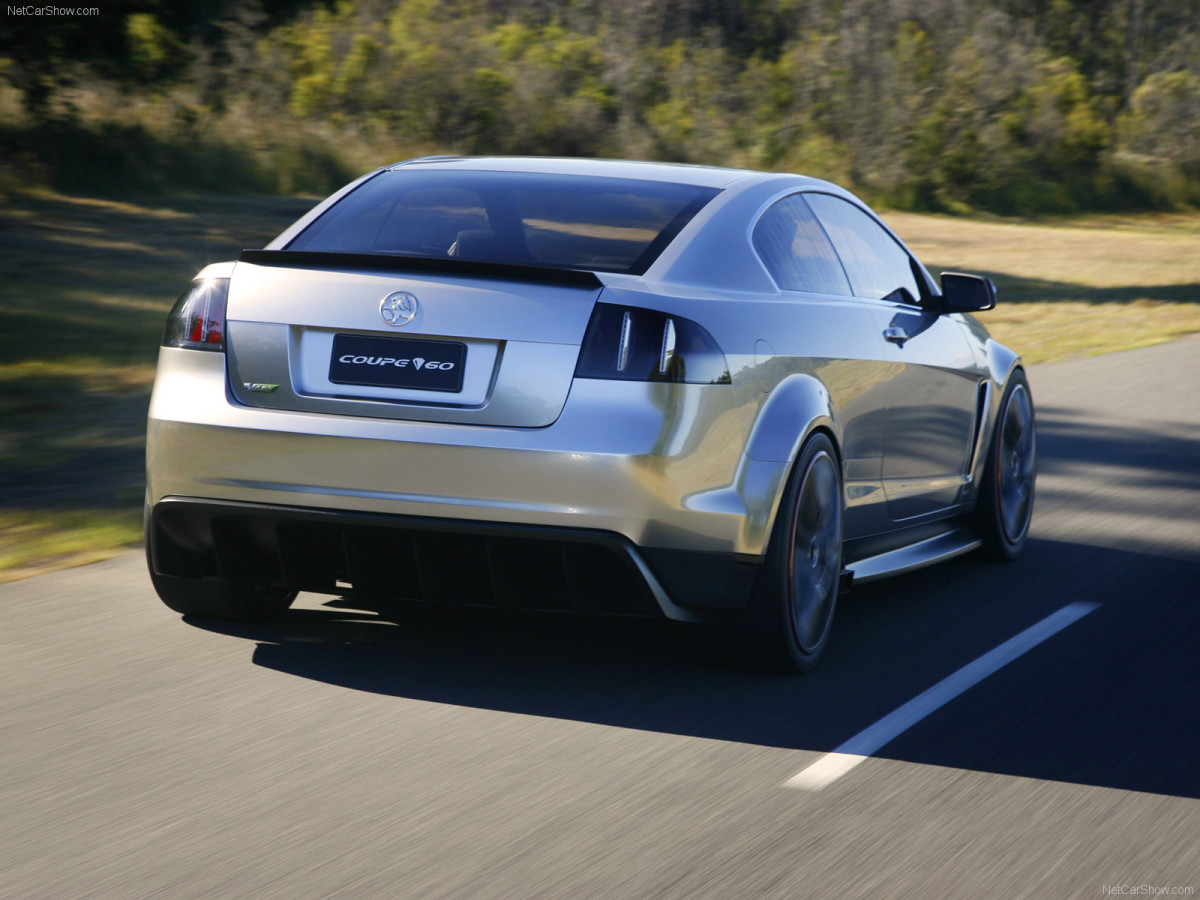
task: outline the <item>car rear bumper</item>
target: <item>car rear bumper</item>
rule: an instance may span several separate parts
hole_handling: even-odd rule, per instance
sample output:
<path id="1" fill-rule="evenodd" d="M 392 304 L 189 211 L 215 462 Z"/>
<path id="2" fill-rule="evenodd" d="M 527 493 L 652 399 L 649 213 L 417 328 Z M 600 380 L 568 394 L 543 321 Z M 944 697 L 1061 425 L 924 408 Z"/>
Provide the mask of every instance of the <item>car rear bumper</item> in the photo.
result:
<path id="1" fill-rule="evenodd" d="M 642 551 L 618 535 L 596 531 L 384 515 L 168 497 L 147 511 L 147 555 L 156 574 L 192 578 L 216 578 L 230 583 L 281 586 L 310 592 L 441 603 L 634 615 L 662 615 L 678 621 L 702 621 L 703 610 L 740 609 L 749 595 L 758 566 L 728 555 L 674 551 Z"/>
<path id="2" fill-rule="evenodd" d="M 163 512 L 171 523 L 183 517 L 198 524 L 180 526 L 188 542 L 209 546 L 182 569 L 211 551 L 218 555 L 201 574 L 228 578 L 237 555 L 222 533 L 228 523 L 241 517 L 253 536 L 263 510 L 295 510 L 313 523 L 339 521 L 358 529 L 367 516 L 372 533 L 438 534 L 438 538 L 403 551 L 370 538 L 380 554 L 440 554 L 433 546 L 455 532 L 470 556 L 470 537 L 486 532 L 501 541 L 470 565 L 488 565 L 495 603 L 511 595 L 503 565 L 487 561 L 510 552 L 523 535 L 538 552 L 557 542 L 606 548 L 612 559 L 624 558 L 658 608 L 673 616 L 671 607 L 736 608 L 745 600 L 743 569 L 755 570 L 765 550 L 773 510 L 786 473 L 786 463 L 751 459 L 742 451 L 762 395 L 757 391 L 739 406 L 733 385 L 691 385 L 575 380 L 559 419 L 545 428 L 507 428 L 327 415 L 241 406 L 229 393 L 222 354 L 163 348 L 151 404 L 147 440 L 147 498 L 157 524 L 160 510 L 225 504 L 223 514 Z M 332 590 L 348 557 L 320 577 L 321 590 Z M 584 564 L 559 579 L 574 590 L 589 568 Z M 276 554 L 287 555 L 290 545 L 276 536 L 264 541 Z M 358 565 L 372 586 L 382 575 Z M 197 538 L 214 520 L 222 524 L 206 538 Z"/>

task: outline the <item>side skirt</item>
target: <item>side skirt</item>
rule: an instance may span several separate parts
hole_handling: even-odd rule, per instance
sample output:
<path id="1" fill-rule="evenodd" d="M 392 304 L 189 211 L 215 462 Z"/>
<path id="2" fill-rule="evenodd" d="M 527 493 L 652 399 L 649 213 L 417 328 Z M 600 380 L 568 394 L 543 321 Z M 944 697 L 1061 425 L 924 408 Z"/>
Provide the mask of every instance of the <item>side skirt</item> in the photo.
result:
<path id="1" fill-rule="evenodd" d="M 864 558 L 850 564 L 846 568 L 853 576 L 853 584 L 861 584 L 921 568 L 965 554 L 981 546 L 982 542 L 974 532 L 964 527 L 952 527 L 942 533 L 924 539 L 912 544 Z"/>

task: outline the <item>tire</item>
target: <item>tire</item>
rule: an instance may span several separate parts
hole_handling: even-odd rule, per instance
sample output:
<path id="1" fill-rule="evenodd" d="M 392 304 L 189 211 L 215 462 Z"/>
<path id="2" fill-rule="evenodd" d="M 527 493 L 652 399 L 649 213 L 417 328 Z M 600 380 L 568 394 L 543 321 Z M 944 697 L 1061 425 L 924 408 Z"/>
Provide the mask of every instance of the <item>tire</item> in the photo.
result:
<path id="1" fill-rule="evenodd" d="M 1010 378 L 1001 401 L 988 453 L 973 522 L 984 543 L 984 550 L 993 560 L 1008 561 L 1018 557 L 1026 542 L 1033 510 L 1036 478 L 1036 427 L 1033 403 L 1025 373 L 1017 369 Z"/>
<path id="2" fill-rule="evenodd" d="M 151 554 L 149 515 L 146 516 L 146 555 L 148 572 L 155 591 L 166 606 L 182 615 L 208 619 L 245 622 L 269 620 L 283 615 L 297 597 L 297 591 L 278 586 L 235 585 L 216 579 L 187 578 L 157 574 L 154 570 Z"/>
<path id="3" fill-rule="evenodd" d="M 841 468 L 831 439 L 819 432 L 806 441 L 792 471 L 742 629 L 743 647 L 738 655 L 754 667 L 784 674 L 794 674 L 811 670 L 820 659 L 828 643 L 842 576 L 842 542 L 843 488 Z"/>

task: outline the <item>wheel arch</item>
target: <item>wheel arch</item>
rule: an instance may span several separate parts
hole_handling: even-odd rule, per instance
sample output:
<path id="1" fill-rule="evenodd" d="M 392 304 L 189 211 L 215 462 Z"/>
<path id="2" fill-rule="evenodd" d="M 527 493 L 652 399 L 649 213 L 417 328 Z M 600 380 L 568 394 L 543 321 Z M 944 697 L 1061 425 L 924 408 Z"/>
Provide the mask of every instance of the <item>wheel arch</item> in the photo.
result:
<path id="1" fill-rule="evenodd" d="M 1014 371 L 1024 367 L 1020 355 L 1011 349 L 989 337 L 986 343 L 985 350 L 988 372 L 1000 392 L 1005 389 Z"/>
<path id="2" fill-rule="evenodd" d="M 990 389 L 985 403 L 980 411 L 981 417 L 973 448 L 970 468 L 971 482 L 970 501 L 973 505 L 978 499 L 978 491 L 986 459 L 986 451 L 991 442 L 1003 398 L 1015 374 L 1023 373 L 1028 385 L 1028 375 L 1025 364 L 1018 353 L 989 337 L 984 346 L 985 362 Z"/>
<path id="3" fill-rule="evenodd" d="M 827 431 L 836 449 L 840 447 L 840 430 L 838 417 L 829 391 L 821 381 L 812 375 L 796 374 L 788 377 L 775 386 L 760 410 L 747 442 L 746 455 L 760 461 L 793 464 L 803 444 L 816 429 Z"/>
<path id="4" fill-rule="evenodd" d="M 815 376 L 796 374 L 785 379 L 775 387 L 760 412 L 747 443 L 746 456 L 753 460 L 774 464 L 779 467 L 780 474 L 765 515 L 761 520 L 762 547 L 765 554 L 797 462 L 806 443 L 815 433 L 825 434 L 832 444 L 839 472 L 843 472 L 842 487 L 844 503 L 844 476 L 840 421 L 828 389 Z"/>

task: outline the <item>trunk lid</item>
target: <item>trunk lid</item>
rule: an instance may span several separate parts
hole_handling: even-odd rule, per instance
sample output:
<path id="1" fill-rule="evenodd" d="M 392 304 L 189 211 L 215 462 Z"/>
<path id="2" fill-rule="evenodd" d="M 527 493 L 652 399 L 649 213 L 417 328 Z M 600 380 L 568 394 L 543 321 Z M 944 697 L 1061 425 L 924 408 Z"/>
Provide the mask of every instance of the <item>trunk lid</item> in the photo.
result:
<path id="1" fill-rule="evenodd" d="M 515 427 L 542 427 L 554 422 L 566 401 L 586 327 L 602 285 L 591 273 L 500 264 L 286 251 L 246 251 L 234 269 L 229 291 L 226 340 L 231 392 L 239 402 L 251 406 L 325 414 Z"/>

